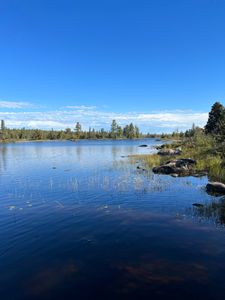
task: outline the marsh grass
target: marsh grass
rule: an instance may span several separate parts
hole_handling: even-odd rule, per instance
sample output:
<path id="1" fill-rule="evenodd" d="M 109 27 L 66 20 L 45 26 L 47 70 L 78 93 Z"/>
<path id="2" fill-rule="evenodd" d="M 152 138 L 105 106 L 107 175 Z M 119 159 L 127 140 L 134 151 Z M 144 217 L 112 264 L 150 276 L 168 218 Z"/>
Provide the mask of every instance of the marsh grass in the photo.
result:
<path id="1" fill-rule="evenodd" d="M 221 153 L 220 146 L 212 136 L 205 135 L 203 132 L 197 132 L 193 137 L 189 138 L 185 138 L 181 141 L 168 144 L 164 147 L 174 149 L 178 147 L 182 147 L 182 154 L 178 156 L 161 156 L 157 154 L 141 155 L 137 155 L 136 158 L 143 160 L 148 167 L 151 168 L 158 166 L 172 159 L 187 158 L 191 158 L 197 161 L 197 162 L 194 168 L 196 172 L 204 171 L 208 171 L 209 180 L 216 181 L 220 181 L 225 183 L 225 168 L 224 170 L 225 162 L 223 150 Z"/>
<path id="2" fill-rule="evenodd" d="M 131 162 L 134 163 L 138 161 L 144 162 L 145 166 L 151 168 L 160 164 L 163 163 L 163 158 L 156 154 L 136 154 L 138 155 L 133 155 L 129 157 Z"/>

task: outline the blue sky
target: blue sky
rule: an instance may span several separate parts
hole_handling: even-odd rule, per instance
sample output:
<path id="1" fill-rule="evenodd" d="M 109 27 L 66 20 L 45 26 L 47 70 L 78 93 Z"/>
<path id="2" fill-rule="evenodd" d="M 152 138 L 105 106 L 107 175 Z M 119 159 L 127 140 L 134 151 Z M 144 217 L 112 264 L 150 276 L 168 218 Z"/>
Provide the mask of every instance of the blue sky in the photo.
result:
<path id="1" fill-rule="evenodd" d="M 114 117 L 122 124 L 133 121 L 145 131 L 158 132 L 189 128 L 193 122 L 203 126 L 207 118 L 207 112 L 215 101 L 225 102 L 225 0 L 150 0 L 146 1 L 118 0 L 92 1 L 44 0 L 0 0 L 0 118 L 4 118 L 9 127 L 65 128 L 72 125 L 79 120 L 84 126 L 108 127 Z"/>

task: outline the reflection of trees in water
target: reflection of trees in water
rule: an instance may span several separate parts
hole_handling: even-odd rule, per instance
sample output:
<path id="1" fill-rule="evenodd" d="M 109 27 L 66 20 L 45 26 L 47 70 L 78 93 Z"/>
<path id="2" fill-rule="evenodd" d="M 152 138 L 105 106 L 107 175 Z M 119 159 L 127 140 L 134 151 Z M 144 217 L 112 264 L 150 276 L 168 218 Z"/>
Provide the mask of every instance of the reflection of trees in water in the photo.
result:
<path id="1" fill-rule="evenodd" d="M 217 223 L 225 225 L 225 197 L 223 197 L 219 199 L 219 201 L 214 200 L 208 204 L 204 205 L 200 205 L 194 208 L 194 215 L 195 213 L 198 217 L 202 217 L 210 220 L 210 219 L 215 221 Z"/>
<path id="2" fill-rule="evenodd" d="M 130 155 L 136 153 L 137 153 L 137 151 L 136 147 L 132 146 L 124 146 L 112 145 L 111 148 L 111 152 L 113 160 L 119 159 L 117 158 L 120 156 L 125 156 Z"/>
<path id="3" fill-rule="evenodd" d="M 0 173 L 2 170 L 6 170 L 7 164 L 7 158 L 6 160 L 7 153 L 7 146 L 3 145 L 1 145 L 0 148 Z"/>

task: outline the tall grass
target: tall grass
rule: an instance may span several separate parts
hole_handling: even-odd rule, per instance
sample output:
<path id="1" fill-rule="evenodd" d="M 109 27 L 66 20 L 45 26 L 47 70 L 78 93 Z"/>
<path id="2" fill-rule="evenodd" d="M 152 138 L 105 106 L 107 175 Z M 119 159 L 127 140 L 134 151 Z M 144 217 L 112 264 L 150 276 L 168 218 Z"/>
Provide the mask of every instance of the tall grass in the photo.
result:
<path id="1" fill-rule="evenodd" d="M 221 153 L 221 145 L 219 145 L 214 137 L 206 135 L 201 131 L 197 131 L 193 136 L 188 138 L 184 138 L 179 144 L 177 143 L 167 144 L 165 148 L 175 148 L 179 146 L 182 148 L 182 152 L 181 156 L 173 156 L 172 160 L 173 159 L 186 158 L 191 158 L 197 161 L 195 168 L 196 171 L 207 171 L 209 175 L 209 179 L 215 181 L 220 181 L 225 182 L 225 170 L 223 166 L 225 166 L 225 162 L 223 150 Z M 143 159 L 149 168 L 160 165 L 171 159 L 171 157 L 163 157 L 156 154 L 149 155 L 143 155 L 138 157 Z"/>

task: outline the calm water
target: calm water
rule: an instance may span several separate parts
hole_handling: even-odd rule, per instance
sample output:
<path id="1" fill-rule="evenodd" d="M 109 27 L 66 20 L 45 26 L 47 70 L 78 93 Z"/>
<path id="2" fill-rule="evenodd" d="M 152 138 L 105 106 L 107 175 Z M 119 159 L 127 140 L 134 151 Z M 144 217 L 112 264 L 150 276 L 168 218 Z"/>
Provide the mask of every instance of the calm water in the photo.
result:
<path id="1" fill-rule="evenodd" d="M 225 258 L 224 199 L 210 196 L 203 190 L 208 178 L 174 178 L 166 176 L 155 175 L 150 172 L 140 172 L 136 167 L 141 164 L 130 160 L 126 155 L 140 153 L 148 153 L 154 151 L 152 145 L 159 143 L 153 140 L 143 141 L 102 141 L 56 142 L 9 144 L 0 146 L 0 300 L 61 299 L 163 299 L 167 298 L 180 299 L 224 299 L 225 287 Z M 141 148 L 137 146 L 146 142 L 150 148 Z M 198 203 L 204 206 L 198 207 L 192 205 Z"/>

